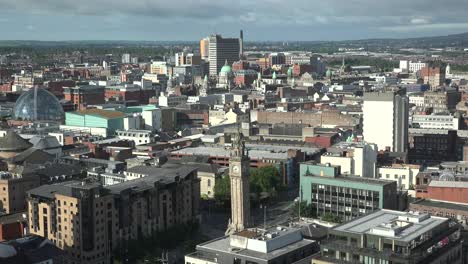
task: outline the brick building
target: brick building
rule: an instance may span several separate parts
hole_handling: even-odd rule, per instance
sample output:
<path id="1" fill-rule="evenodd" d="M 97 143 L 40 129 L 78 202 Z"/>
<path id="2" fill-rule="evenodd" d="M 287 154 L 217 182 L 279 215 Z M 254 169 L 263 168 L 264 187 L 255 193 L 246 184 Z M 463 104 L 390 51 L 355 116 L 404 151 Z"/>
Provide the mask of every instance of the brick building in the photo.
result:
<path id="1" fill-rule="evenodd" d="M 27 221 L 25 213 L 15 213 L 17 214 L 0 215 L 0 242 L 5 241 L 11 240 L 23 237 L 27 228 Z"/>
<path id="2" fill-rule="evenodd" d="M 445 69 L 440 67 L 425 67 L 421 69 L 421 76 L 423 79 L 424 84 L 427 84 L 431 86 L 431 89 L 434 89 L 445 84 Z"/>
<path id="3" fill-rule="evenodd" d="M 95 182 L 81 182 L 75 181 L 58 184 L 41 186 L 28 192 L 28 220 L 30 233 L 49 239 L 59 248 L 66 252 L 67 263 L 93 264 L 98 263 L 113 263 L 113 252 L 118 249 L 129 240 L 136 240 L 151 236 L 156 232 L 196 221 L 198 214 L 198 205 L 200 197 L 199 181 L 196 175 L 196 169 L 189 167 L 158 168 L 147 166 L 132 167 L 132 174 L 136 179 L 105 187 Z"/>
<path id="4" fill-rule="evenodd" d="M 105 91 L 104 87 L 88 85 L 84 85 L 86 86 L 66 87 L 64 89 L 64 96 L 65 100 L 71 101 L 75 106 L 76 110 L 81 110 L 86 109 L 87 105 L 100 104 L 105 104 Z"/>

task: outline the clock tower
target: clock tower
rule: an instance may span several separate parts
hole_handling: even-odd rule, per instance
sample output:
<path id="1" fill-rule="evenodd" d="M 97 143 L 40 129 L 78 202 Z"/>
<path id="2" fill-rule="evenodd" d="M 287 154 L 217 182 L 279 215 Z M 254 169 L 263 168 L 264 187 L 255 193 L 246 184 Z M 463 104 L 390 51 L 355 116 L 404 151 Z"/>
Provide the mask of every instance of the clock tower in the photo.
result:
<path id="1" fill-rule="evenodd" d="M 250 160 L 246 153 L 244 140 L 241 132 L 238 132 L 233 140 L 229 166 L 229 172 L 231 191 L 231 218 L 226 234 L 230 234 L 241 231 L 248 227 L 250 223 L 250 197 L 249 178 Z"/>

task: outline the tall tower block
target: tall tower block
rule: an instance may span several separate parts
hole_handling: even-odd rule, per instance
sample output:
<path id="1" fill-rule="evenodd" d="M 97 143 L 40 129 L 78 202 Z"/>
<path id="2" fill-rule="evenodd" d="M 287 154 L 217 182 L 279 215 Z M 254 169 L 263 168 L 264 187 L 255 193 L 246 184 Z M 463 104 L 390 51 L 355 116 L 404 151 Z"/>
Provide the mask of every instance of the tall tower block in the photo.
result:
<path id="1" fill-rule="evenodd" d="M 240 52 L 239 56 L 241 60 L 242 59 L 244 55 L 244 51 L 243 30 L 240 30 L 239 47 L 240 45 Z"/>

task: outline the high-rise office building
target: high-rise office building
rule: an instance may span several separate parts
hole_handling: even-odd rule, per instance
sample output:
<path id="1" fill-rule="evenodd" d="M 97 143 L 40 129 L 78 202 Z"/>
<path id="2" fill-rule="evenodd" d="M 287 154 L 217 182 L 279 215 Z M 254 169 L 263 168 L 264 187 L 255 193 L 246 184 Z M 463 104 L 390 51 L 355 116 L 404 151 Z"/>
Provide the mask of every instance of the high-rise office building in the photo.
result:
<path id="1" fill-rule="evenodd" d="M 221 69 L 225 64 L 227 60 L 228 65 L 232 65 L 234 62 L 239 60 L 240 48 L 240 42 L 238 38 L 224 38 L 220 35 L 213 35 L 209 37 L 209 74 L 212 76 L 217 76 Z"/>
<path id="2" fill-rule="evenodd" d="M 363 131 L 364 141 L 377 144 L 379 150 L 383 150 L 388 149 L 393 152 L 405 152 L 408 147 L 408 123 L 409 119 L 408 115 L 408 99 L 405 93 L 405 90 L 397 90 L 399 91 L 378 92 L 364 93 L 363 116 Z"/>
<path id="3" fill-rule="evenodd" d="M 240 44 L 240 50 L 239 54 L 240 58 L 243 58 L 244 56 L 244 49 L 243 34 L 243 30 L 241 30 L 240 33 L 239 46 Z"/>
<path id="4" fill-rule="evenodd" d="M 123 54 L 122 55 L 122 62 L 123 64 L 127 64 L 131 63 L 131 55 L 127 53 Z"/>
<path id="5" fill-rule="evenodd" d="M 201 59 L 207 61 L 208 61 L 209 57 L 209 37 L 207 37 L 200 40 L 200 51 Z"/>

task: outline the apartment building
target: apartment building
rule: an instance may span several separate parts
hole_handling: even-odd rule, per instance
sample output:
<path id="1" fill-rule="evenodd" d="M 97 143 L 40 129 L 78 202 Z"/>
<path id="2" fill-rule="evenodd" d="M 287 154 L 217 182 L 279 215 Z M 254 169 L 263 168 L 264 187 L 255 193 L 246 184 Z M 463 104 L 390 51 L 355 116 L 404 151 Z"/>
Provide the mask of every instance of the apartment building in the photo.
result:
<path id="1" fill-rule="evenodd" d="M 51 185 L 43 185 L 28 192 L 28 218 L 30 233 L 47 238 L 67 253 L 67 263 L 72 264 L 85 263 L 102 264 L 113 263 L 112 252 L 120 247 L 125 241 L 139 239 L 180 224 L 186 224 L 197 220 L 200 194 L 199 180 L 196 175 L 196 169 L 186 167 L 175 174 L 169 174 L 166 170 L 156 174 L 149 174 L 143 177 L 110 186 L 104 186 L 100 183 L 92 181 L 83 182 L 75 181 Z M 153 167 L 140 168 L 139 174 L 145 173 Z"/>

